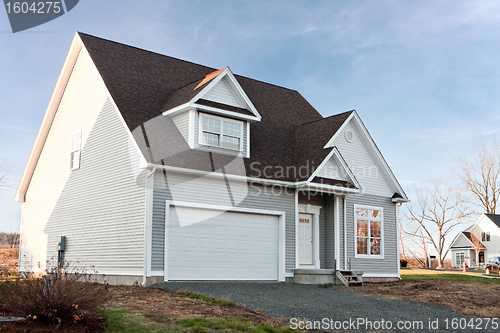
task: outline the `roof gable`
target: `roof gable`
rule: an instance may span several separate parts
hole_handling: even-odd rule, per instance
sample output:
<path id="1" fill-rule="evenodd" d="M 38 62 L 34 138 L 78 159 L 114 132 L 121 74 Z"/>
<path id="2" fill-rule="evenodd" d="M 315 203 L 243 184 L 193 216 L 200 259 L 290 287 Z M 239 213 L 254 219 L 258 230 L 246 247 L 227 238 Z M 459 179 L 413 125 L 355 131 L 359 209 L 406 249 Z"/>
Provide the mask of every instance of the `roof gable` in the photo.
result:
<path id="1" fill-rule="evenodd" d="M 494 214 L 483 214 L 491 221 L 499 228 L 500 228 L 500 215 Z"/>
<path id="2" fill-rule="evenodd" d="M 339 180 L 350 183 L 356 188 L 360 188 L 360 184 L 342 156 L 336 147 L 334 147 L 322 163 L 309 179 L 309 181 L 313 181 L 317 177 L 325 179 L 330 179 Z"/>
<path id="3" fill-rule="evenodd" d="M 260 121 L 261 117 L 259 113 L 229 68 L 226 68 L 213 72 L 207 75 L 202 79 L 191 83 L 175 91 L 170 97 L 165 104 L 163 114 L 165 116 L 171 115 L 188 110 L 191 108 L 199 108 L 216 113 L 254 121 Z"/>
<path id="4" fill-rule="evenodd" d="M 353 171 L 364 192 L 381 195 L 380 191 L 385 188 L 386 195 L 391 196 L 395 193 L 399 194 L 403 199 L 399 201 L 407 201 L 408 199 L 404 191 L 386 162 L 376 144 L 361 120 L 357 112 L 353 111 L 340 127 L 330 138 L 324 147 L 325 149 L 337 147 Z M 354 134 L 351 140 L 349 137 Z"/>
<path id="5" fill-rule="evenodd" d="M 485 248 L 483 244 L 471 233 L 467 231 L 463 231 L 458 234 L 452 242 L 450 246 L 451 249 L 464 248 L 474 248 L 483 249 Z"/>

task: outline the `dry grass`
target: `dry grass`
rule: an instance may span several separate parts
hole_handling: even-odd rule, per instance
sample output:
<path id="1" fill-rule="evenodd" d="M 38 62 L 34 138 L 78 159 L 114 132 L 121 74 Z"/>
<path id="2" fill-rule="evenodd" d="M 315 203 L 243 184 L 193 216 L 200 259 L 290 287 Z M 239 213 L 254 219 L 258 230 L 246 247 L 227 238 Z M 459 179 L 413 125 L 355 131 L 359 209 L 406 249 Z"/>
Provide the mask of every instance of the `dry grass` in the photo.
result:
<path id="1" fill-rule="evenodd" d="M 0 281 L 17 277 L 18 258 L 19 254 L 19 249 L 12 249 L 5 245 L 0 245 Z"/>
<path id="2" fill-rule="evenodd" d="M 472 276 L 460 275 L 447 272 L 433 271 L 421 271 L 405 270 L 401 272 L 404 281 L 394 283 L 380 284 L 366 284 L 362 287 L 355 290 L 360 293 L 392 298 L 431 303 L 447 307 L 456 312 L 468 315 L 472 315 L 492 318 L 496 318 L 500 317 L 500 303 L 498 300 L 498 291 L 500 287 L 500 281 Z"/>
<path id="3" fill-rule="evenodd" d="M 265 323 L 273 327 L 282 327 L 284 323 L 283 319 L 268 316 L 260 312 L 254 311 L 235 304 L 229 304 L 229 302 L 214 302 L 186 296 L 186 293 L 180 292 L 176 293 L 168 290 L 137 287 L 110 287 L 113 295 L 111 300 L 106 306 L 106 310 L 128 310 L 146 313 L 148 317 L 156 322 L 171 322 L 183 319 L 200 318 L 212 319 L 215 318 L 229 318 L 241 321 L 251 321 L 259 323 Z"/>

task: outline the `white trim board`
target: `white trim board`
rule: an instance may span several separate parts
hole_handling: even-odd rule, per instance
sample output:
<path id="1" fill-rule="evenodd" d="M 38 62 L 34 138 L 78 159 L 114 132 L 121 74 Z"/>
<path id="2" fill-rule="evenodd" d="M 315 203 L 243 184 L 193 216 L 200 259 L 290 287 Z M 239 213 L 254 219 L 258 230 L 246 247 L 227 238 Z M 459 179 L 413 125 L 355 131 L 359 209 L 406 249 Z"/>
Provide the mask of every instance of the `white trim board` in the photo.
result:
<path id="1" fill-rule="evenodd" d="M 210 210 L 215 210 L 227 212 L 235 212 L 268 215 L 273 215 L 279 217 L 279 221 L 278 232 L 279 236 L 278 247 L 278 281 L 285 281 L 285 234 L 285 219 L 286 215 L 285 211 L 259 209 L 240 207 L 199 203 L 167 200 L 166 202 L 165 223 L 165 236 L 164 259 L 164 281 L 169 281 L 168 278 L 168 246 L 169 248 L 168 240 L 170 224 L 169 222 L 170 212 L 170 206 L 179 207 L 194 208 Z"/>

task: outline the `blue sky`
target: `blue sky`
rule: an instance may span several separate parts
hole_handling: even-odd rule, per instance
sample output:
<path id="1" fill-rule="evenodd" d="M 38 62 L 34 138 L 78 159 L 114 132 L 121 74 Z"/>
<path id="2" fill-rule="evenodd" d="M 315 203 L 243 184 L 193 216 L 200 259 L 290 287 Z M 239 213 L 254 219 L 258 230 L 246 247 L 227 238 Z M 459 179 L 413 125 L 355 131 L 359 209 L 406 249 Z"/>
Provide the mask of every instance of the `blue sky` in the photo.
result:
<path id="1" fill-rule="evenodd" d="M 13 202 L 15 188 L 23 170 L 75 31 L 80 31 L 160 53 L 218 68 L 229 66 L 234 73 L 298 90 L 321 113 L 326 116 L 353 109 L 357 110 L 395 174 L 409 193 L 411 184 L 449 177 L 461 157 L 471 151 L 471 143 L 481 135 L 487 139 L 494 137 L 500 127 L 500 2 L 496 1 L 182 1 L 114 1 L 82 0 L 72 11 L 55 20 L 24 32 L 12 34 L 5 10 L 0 10 L 0 168 L 10 174 L 12 189 L 0 189 L 0 232 L 15 228 L 20 218 L 20 205 Z"/>

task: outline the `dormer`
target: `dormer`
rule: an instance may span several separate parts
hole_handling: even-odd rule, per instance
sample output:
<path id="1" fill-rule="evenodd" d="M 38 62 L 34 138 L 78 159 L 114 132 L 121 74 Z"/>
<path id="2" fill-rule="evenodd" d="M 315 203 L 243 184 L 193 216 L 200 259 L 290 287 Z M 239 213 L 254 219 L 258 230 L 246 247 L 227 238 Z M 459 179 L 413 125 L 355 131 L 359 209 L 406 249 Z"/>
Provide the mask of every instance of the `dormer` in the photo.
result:
<path id="1" fill-rule="evenodd" d="M 262 120 L 260 115 L 228 67 L 227 67 L 207 75 L 203 78 L 178 89 L 171 94 L 164 107 L 163 115 L 171 118 L 191 149 L 209 150 L 217 152 L 230 154 L 241 153 L 243 157 L 250 157 L 250 124 Z"/>

